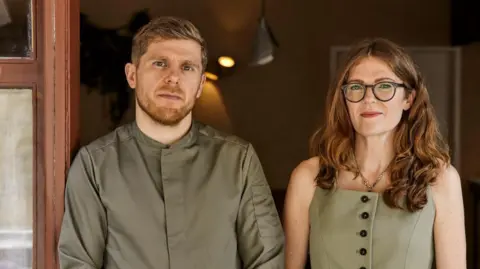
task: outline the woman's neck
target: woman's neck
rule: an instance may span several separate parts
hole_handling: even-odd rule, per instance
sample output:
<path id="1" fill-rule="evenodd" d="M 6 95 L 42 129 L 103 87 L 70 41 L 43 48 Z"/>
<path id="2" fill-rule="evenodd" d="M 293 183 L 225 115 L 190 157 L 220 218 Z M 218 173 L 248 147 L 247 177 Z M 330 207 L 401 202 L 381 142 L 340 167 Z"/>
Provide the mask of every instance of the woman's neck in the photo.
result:
<path id="1" fill-rule="evenodd" d="M 376 136 L 372 136 L 366 137 L 357 135 L 355 145 L 355 156 L 358 168 L 363 175 L 369 178 L 376 177 L 386 170 L 394 157 L 393 136 L 393 132 L 389 132 L 389 133 Z"/>

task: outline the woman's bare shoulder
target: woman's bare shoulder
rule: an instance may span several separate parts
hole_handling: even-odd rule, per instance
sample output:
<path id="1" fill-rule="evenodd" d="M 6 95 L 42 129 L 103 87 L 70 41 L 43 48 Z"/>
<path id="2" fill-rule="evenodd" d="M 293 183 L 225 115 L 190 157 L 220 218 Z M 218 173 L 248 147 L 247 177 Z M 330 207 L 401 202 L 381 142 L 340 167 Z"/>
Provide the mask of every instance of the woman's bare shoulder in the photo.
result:
<path id="1" fill-rule="evenodd" d="M 285 216 L 292 219 L 307 217 L 308 215 L 308 209 L 315 194 L 316 186 L 316 179 L 319 169 L 318 158 L 314 157 L 303 161 L 295 168 L 291 174 L 290 180 L 288 184 L 285 200 Z"/>
<path id="2" fill-rule="evenodd" d="M 452 165 L 443 164 L 440 169 L 436 180 L 432 187 L 433 195 L 436 203 L 440 200 L 445 200 L 449 201 L 453 199 L 454 200 L 462 196 L 462 191 L 461 180 L 458 172 L 456 168 Z"/>
<path id="3" fill-rule="evenodd" d="M 313 157 L 303 161 L 299 164 L 296 167 L 293 171 L 291 175 L 289 184 L 294 186 L 302 191 L 309 191 L 313 190 L 316 185 L 315 180 L 318 174 L 319 170 L 319 162 L 318 157 Z"/>

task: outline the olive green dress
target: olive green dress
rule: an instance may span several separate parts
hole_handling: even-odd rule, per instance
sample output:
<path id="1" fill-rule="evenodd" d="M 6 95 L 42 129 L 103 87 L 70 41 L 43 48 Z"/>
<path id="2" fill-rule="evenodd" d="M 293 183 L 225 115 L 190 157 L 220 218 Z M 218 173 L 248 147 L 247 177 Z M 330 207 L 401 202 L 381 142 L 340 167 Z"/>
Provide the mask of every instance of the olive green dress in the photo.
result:
<path id="1" fill-rule="evenodd" d="M 385 204 L 382 194 L 342 189 L 337 189 L 332 191 L 316 188 L 310 207 L 310 260 L 312 269 L 431 269 L 434 257 L 433 228 L 435 213 L 435 207 L 429 189 L 428 196 L 428 203 L 423 209 L 414 213 L 398 209 L 392 209 Z"/>

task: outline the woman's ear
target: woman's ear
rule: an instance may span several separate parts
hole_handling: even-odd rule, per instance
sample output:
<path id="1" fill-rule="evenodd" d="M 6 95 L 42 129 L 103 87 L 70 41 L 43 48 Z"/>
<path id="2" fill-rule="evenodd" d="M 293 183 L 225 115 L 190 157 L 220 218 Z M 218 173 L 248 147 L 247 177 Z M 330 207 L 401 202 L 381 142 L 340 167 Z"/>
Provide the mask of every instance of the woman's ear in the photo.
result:
<path id="1" fill-rule="evenodd" d="M 410 109 L 413 104 L 414 101 L 416 96 L 416 90 L 411 90 L 408 94 L 408 95 L 404 102 L 404 110 L 406 111 Z"/>

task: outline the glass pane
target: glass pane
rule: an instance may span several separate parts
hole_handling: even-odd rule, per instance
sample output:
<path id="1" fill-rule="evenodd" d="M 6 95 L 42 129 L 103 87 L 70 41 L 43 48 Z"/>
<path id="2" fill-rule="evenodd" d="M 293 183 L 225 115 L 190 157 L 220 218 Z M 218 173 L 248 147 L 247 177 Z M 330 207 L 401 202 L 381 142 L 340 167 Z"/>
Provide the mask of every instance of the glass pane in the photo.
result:
<path id="1" fill-rule="evenodd" d="M 33 214 L 33 129 L 32 98 L 32 90 L 24 89 L 0 89 L 0 268 L 13 268 L 17 269 L 32 268 Z"/>
<path id="2" fill-rule="evenodd" d="M 28 58 L 32 56 L 32 11 L 31 4 L 32 0 L 0 0 L 0 58 Z"/>

